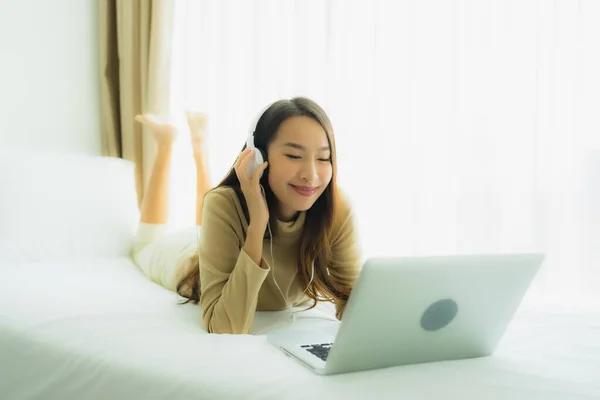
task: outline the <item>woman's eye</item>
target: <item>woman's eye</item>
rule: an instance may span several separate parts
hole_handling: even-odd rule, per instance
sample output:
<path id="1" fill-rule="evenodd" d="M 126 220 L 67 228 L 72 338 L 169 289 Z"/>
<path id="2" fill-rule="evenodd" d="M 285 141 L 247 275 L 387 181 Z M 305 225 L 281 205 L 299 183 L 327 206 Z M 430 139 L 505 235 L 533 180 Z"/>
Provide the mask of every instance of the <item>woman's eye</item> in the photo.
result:
<path id="1" fill-rule="evenodd" d="M 289 154 L 286 154 L 286 158 L 287 157 L 291 159 L 300 159 L 300 156 L 293 155 Z"/>
<path id="2" fill-rule="evenodd" d="M 326 162 L 331 162 L 331 158 L 326 158 L 322 159 L 319 159 L 319 161 Z"/>

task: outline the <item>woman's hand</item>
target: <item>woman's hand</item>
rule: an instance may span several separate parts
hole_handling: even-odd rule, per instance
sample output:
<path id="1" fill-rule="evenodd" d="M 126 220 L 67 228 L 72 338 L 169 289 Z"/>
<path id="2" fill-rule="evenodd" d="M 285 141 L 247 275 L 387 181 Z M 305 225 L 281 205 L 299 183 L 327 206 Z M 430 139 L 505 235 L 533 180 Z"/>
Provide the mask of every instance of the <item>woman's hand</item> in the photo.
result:
<path id="1" fill-rule="evenodd" d="M 269 219 L 269 210 L 265 199 L 263 196 L 259 182 L 262 174 L 268 165 L 267 161 L 257 167 L 251 174 L 248 167 L 254 162 L 254 149 L 247 148 L 241 152 L 234 165 L 234 169 L 240 182 L 242 191 L 244 195 L 248 208 L 250 218 L 249 229 L 255 229 L 263 233 L 267 226 Z"/>

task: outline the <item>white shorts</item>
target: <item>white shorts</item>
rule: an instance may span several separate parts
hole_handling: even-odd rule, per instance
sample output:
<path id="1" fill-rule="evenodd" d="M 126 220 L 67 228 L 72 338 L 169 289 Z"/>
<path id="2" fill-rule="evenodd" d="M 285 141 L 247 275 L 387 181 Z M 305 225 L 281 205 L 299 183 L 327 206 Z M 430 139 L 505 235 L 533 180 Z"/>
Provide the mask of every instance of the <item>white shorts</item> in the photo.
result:
<path id="1" fill-rule="evenodd" d="M 168 226 L 163 224 L 151 224 L 140 222 L 138 228 L 132 252 L 132 257 L 134 261 L 147 278 L 174 292 L 179 281 L 190 268 L 190 260 L 197 250 L 200 227 L 193 227 L 173 232 L 168 232 Z"/>

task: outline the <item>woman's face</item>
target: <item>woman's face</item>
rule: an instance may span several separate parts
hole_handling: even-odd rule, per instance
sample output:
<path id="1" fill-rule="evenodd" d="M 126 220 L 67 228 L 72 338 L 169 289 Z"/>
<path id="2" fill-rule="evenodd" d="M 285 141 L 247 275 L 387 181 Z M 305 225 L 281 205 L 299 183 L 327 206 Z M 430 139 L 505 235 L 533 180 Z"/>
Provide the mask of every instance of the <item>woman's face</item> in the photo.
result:
<path id="1" fill-rule="evenodd" d="M 268 160 L 269 164 L 268 177 L 269 184 L 278 201 L 278 219 L 283 220 L 292 220 L 298 212 L 308 210 L 325 190 L 332 178 L 331 153 L 326 133 L 322 126 L 312 118 L 304 116 L 287 118 L 280 126 L 275 138 L 268 147 Z"/>

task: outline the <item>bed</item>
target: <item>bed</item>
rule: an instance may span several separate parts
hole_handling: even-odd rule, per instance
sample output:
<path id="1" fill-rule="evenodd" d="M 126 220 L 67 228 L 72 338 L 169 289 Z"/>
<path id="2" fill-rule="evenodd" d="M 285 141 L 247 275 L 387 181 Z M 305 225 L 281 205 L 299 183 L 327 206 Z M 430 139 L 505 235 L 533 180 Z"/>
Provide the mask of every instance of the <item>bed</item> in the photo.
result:
<path id="1" fill-rule="evenodd" d="M 20 179 L 9 179 L 0 172 L 0 287 L 0 399 L 304 399 L 309 398 L 356 399 L 545 399 L 600 399 L 600 308 L 550 307 L 528 304 L 521 306 L 494 355 L 485 358 L 413 365 L 325 377 L 318 376 L 267 343 L 265 332 L 290 324 L 285 313 L 258 312 L 251 335 L 211 335 L 204 330 L 199 307 L 191 304 L 179 305 L 175 294 L 147 280 L 129 259 L 127 247 L 133 234 L 135 214 L 122 208 L 135 200 L 132 194 L 121 194 L 131 182 L 132 168 L 125 163 L 87 158 L 44 160 L 44 170 L 60 169 L 38 179 L 60 176 L 65 185 L 44 192 L 44 203 L 36 192 L 48 186 L 33 184 L 38 174 L 29 173 L 33 164 L 20 157 L 0 157 L 0 171 L 18 171 Z M 334 309 L 325 304 L 316 309 L 298 314 L 295 329 L 330 325 Z M 92 216 L 84 212 L 73 217 L 73 208 L 81 207 L 82 200 L 90 208 L 99 210 Z M 32 205 L 37 195 L 36 211 L 17 209 Z M 95 185 L 85 188 L 94 172 Z M 51 216 L 39 210 L 51 206 Z M 64 223 L 57 222 L 57 214 L 62 214 Z M 106 185 L 98 189 L 98 179 Z"/>
<path id="2" fill-rule="evenodd" d="M 106 259 L 82 259 L 69 261 L 4 265 L 0 272 L 0 397 L 4 399 L 134 399 L 138 398 L 177 399 L 302 399 L 314 396 L 336 398 L 400 398 L 421 399 L 444 398 L 479 399 L 585 399 L 600 398 L 600 312 L 589 310 L 554 310 L 523 308 L 519 311 L 494 356 L 478 359 L 416 365 L 327 377 L 317 376 L 267 343 L 263 332 L 288 321 L 282 313 L 259 313 L 252 335 L 210 335 L 203 330 L 199 306 L 178 304 L 174 294 L 146 280 L 127 257 Z M 297 328 L 328 323 L 328 308 L 299 314 L 296 324 Z"/>

